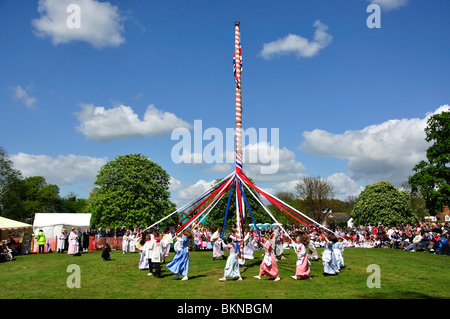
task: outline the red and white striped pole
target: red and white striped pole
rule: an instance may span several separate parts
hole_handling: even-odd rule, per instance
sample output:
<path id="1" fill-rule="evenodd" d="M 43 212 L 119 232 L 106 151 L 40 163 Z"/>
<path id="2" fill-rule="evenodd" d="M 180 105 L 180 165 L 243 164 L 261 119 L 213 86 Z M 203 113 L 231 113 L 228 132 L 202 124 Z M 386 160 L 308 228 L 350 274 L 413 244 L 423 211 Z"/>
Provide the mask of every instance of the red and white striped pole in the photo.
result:
<path id="1" fill-rule="evenodd" d="M 241 56 L 240 33 L 240 23 L 235 21 L 235 51 L 234 55 L 235 61 L 235 66 L 236 106 L 236 169 L 238 173 L 242 171 L 242 115 L 241 87 Z"/>
<path id="2" fill-rule="evenodd" d="M 242 111 L 241 88 L 241 63 L 242 59 L 241 55 L 240 34 L 240 23 L 235 21 L 235 50 L 234 57 L 235 61 L 234 65 L 235 69 L 236 102 L 236 173 L 238 174 L 242 172 L 243 155 L 242 152 Z M 238 181 L 236 178 L 236 225 L 237 231 L 236 235 L 240 251 L 238 258 L 241 265 L 244 263 L 243 252 L 243 242 L 241 241 L 244 237 L 243 230 L 243 219 L 245 215 L 245 207 L 243 204 L 243 198 L 239 190 Z"/>

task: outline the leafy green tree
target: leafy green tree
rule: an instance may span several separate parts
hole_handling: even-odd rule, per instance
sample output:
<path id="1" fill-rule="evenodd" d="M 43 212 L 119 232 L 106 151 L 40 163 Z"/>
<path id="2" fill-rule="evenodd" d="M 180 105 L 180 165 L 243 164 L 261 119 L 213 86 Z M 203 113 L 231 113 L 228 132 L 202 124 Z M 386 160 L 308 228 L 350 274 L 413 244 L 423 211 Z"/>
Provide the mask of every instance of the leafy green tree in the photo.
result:
<path id="1" fill-rule="evenodd" d="M 4 210 L 7 209 L 10 204 L 15 202 L 18 198 L 11 198 L 13 194 L 15 194 L 14 190 L 18 187 L 18 183 L 22 178 L 21 172 L 13 168 L 13 162 L 10 160 L 6 150 L 0 145 L 0 215 L 6 217 Z"/>
<path id="2" fill-rule="evenodd" d="M 79 198 L 76 197 L 78 196 L 74 193 L 72 192 L 65 196 L 65 197 L 61 198 L 61 212 L 64 213 L 84 213 L 87 207 L 88 201 L 87 199 Z"/>
<path id="3" fill-rule="evenodd" d="M 379 223 L 386 225 L 395 225 L 403 223 L 408 224 L 413 224 L 417 222 L 417 218 L 412 212 L 409 199 L 409 195 L 406 191 L 401 191 L 394 187 L 390 182 L 385 181 L 381 181 L 366 187 L 360 194 L 356 202 L 352 211 L 352 216 L 355 225 L 365 225 L 369 224 L 376 225 Z"/>
<path id="4" fill-rule="evenodd" d="M 413 192 L 418 191 L 421 193 L 426 202 L 426 206 L 431 214 L 434 215 L 442 210 L 443 206 L 448 205 L 450 198 L 450 112 L 443 112 L 429 117 L 425 130 L 426 136 L 425 140 L 433 144 L 426 150 L 427 161 L 423 160 L 416 165 L 413 170 L 415 174 L 409 178 L 409 183 L 411 184 Z"/>
<path id="5" fill-rule="evenodd" d="M 169 200 L 170 195 L 169 190 L 170 177 L 162 167 L 151 161 L 146 156 L 139 154 L 132 154 L 130 155 L 120 156 L 104 165 L 99 172 L 95 183 L 96 187 L 91 194 L 88 202 L 87 213 L 92 213 L 91 224 L 92 227 L 120 227 L 125 226 L 129 228 L 136 226 L 143 228 L 157 221 L 175 209 L 175 205 Z"/>
<path id="6" fill-rule="evenodd" d="M 7 189 L 4 195 L 4 200 L 5 206 L 2 213 L 4 217 L 18 220 L 33 219 L 36 213 L 54 213 L 60 211 L 61 205 L 61 200 L 59 194 L 59 187 L 56 185 L 47 183 L 44 177 L 38 176 L 33 176 L 23 179 L 18 179 Z"/>

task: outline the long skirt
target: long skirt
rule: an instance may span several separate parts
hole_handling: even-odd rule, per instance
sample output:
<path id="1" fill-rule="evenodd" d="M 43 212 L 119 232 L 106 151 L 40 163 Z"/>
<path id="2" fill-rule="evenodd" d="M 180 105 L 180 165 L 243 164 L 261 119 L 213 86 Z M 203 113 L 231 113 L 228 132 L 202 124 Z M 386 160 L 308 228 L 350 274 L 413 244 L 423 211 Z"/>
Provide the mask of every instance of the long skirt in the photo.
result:
<path id="1" fill-rule="evenodd" d="M 177 253 L 174 257 L 172 261 L 168 264 L 166 266 L 172 273 L 179 274 L 185 276 L 187 276 L 189 268 L 189 256 L 188 249 L 184 248 L 178 252 Z"/>
<path id="2" fill-rule="evenodd" d="M 323 253 L 322 258 L 324 269 L 324 273 L 329 274 L 337 274 L 340 272 L 338 267 L 337 265 L 337 261 L 335 257 L 335 254 L 330 250 L 326 249 Z"/>
<path id="3" fill-rule="evenodd" d="M 69 240 L 69 246 L 67 254 L 77 254 L 79 250 L 79 246 L 77 241 L 71 240 Z"/>
<path id="4" fill-rule="evenodd" d="M 148 260 L 144 251 L 140 250 L 139 249 L 140 258 L 139 265 L 139 269 L 142 270 L 147 270 L 149 269 L 149 265 Z"/>
<path id="5" fill-rule="evenodd" d="M 235 252 L 230 252 L 229 256 L 227 260 L 224 273 L 224 277 L 233 278 L 240 277 L 239 267 L 239 263 Z"/>
<path id="6" fill-rule="evenodd" d="M 222 242 L 215 240 L 213 246 L 213 257 L 215 258 L 224 256 L 223 244 L 222 246 L 221 243 Z"/>
<path id="7" fill-rule="evenodd" d="M 307 256 L 306 256 L 302 258 L 304 259 L 303 260 L 299 260 L 297 261 L 296 270 L 296 274 L 294 275 L 305 278 L 309 278 L 310 276 L 310 267 L 309 265 Z"/>
<path id="8" fill-rule="evenodd" d="M 279 277 L 279 273 L 277 263 L 275 254 L 271 253 L 270 252 L 270 256 L 271 264 L 269 265 L 268 266 L 264 259 L 261 264 L 260 269 L 259 275 L 262 276 L 268 276 L 274 278 Z"/>

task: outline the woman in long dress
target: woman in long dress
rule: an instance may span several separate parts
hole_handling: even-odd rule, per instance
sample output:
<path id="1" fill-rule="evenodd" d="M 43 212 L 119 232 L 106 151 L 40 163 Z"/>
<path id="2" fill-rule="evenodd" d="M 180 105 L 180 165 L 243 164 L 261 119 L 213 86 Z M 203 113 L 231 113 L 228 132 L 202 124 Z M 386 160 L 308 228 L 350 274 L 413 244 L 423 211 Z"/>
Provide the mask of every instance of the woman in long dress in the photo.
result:
<path id="1" fill-rule="evenodd" d="M 296 237 L 296 243 L 294 244 L 294 248 L 297 255 L 296 270 L 295 276 L 290 276 L 297 281 L 298 277 L 303 278 L 311 279 L 310 274 L 310 266 L 307 253 L 306 252 L 306 245 L 308 245 L 309 239 L 308 235 L 304 234 Z"/>
<path id="2" fill-rule="evenodd" d="M 181 276 L 185 276 L 180 280 L 188 280 L 189 262 L 189 254 L 188 249 L 189 239 L 193 239 L 193 232 L 189 230 L 184 230 L 181 235 L 177 237 L 177 241 L 181 242 L 181 250 L 178 251 L 171 262 L 165 266 L 173 273 L 176 274 L 175 279 L 179 279 Z"/>
<path id="3" fill-rule="evenodd" d="M 254 278 L 259 279 L 261 279 L 261 276 L 267 276 L 276 279 L 273 281 L 278 281 L 280 280 L 277 262 L 275 254 L 273 253 L 271 241 L 266 238 L 262 239 L 265 240 L 264 247 L 265 251 L 264 258 L 260 266 L 259 276 L 254 276 Z"/>
<path id="4" fill-rule="evenodd" d="M 75 233 L 75 228 L 72 228 L 72 230 L 68 238 L 68 250 L 67 254 L 71 254 L 74 255 L 78 253 L 79 249 L 78 236 L 76 232 Z"/>
<path id="5" fill-rule="evenodd" d="M 226 278 L 237 278 L 238 281 L 242 281 L 242 278 L 240 274 L 239 267 L 239 262 L 236 253 L 236 247 L 237 243 L 233 242 L 232 238 L 228 237 L 226 246 L 225 244 L 223 248 L 229 251 L 229 256 L 228 256 L 224 272 L 224 276 L 218 280 L 222 281 L 226 281 Z"/>

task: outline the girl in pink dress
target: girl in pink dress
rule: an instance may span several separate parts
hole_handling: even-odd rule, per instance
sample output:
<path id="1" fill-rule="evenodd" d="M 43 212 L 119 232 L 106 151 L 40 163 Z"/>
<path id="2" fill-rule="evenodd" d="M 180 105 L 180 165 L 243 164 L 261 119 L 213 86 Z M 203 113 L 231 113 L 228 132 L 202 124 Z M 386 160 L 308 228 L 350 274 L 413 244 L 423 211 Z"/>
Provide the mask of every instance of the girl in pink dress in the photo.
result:
<path id="1" fill-rule="evenodd" d="M 296 237 L 296 243 L 294 244 L 294 248 L 297 255 L 296 270 L 295 276 L 290 276 L 297 281 L 298 277 L 303 278 L 311 279 L 310 274 L 310 267 L 308 259 L 308 256 L 306 252 L 306 246 L 309 241 L 309 236 L 305 234 Z"/>
<path id="2" fill-rule="evenodd" d="M 265 251 L 264 258 L 262 262 L 260 267 L 260 271 L 258 276 L 254 276 L 254 278 L 259 279 L 261 279 L 261 276 L 267 276 L 276 279 L 273 281 L 278 281 L 280 280 L 278 268 L 275 254 L 273 253 L 271 241 L 265 238 L 263 240 L 265 241 L 264 245 Z"/>

